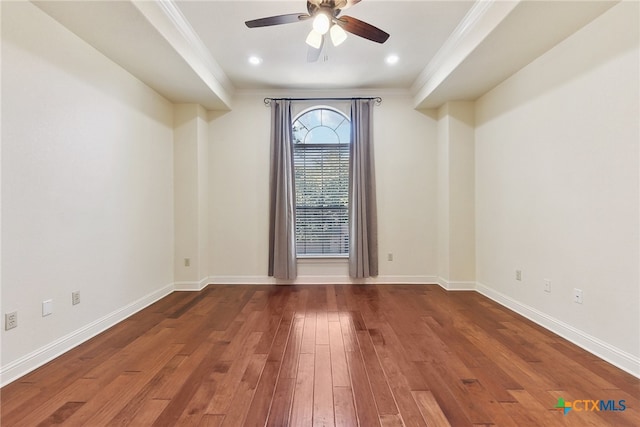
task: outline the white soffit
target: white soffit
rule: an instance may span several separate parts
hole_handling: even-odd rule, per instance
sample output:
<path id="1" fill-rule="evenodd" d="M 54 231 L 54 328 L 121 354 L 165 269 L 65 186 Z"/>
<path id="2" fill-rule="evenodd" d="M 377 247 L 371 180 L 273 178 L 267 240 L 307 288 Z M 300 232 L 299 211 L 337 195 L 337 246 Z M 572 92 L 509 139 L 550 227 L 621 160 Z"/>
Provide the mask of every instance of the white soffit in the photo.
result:
<path id="1" fill-rule="evenodd" d="M 171 9 L 172 2 L 130 1 L 32 1 L 35 5 L 112 60 L 171 101 L 179 103 L 197 103 L 211 110 L 226 110 L 230 108 L 230 102 L 234 89 L 227 78 L 211 56 L 203 53 L 196 40 L 190 36 L 188 23 L 180 21 L 181 16 Z M 163 64 L 160 67 L 148 64 Z"/>
<path id="2" fill-rule="evenodd" d="M 477 2 L 456 30 L 430 62 L 412 87 L 415 107 L 419 109 L 436 108 L 449 101 L 476 99 L 506 79 L 616 4 L 616 1 L 511 1 L 487 0 Z"/>

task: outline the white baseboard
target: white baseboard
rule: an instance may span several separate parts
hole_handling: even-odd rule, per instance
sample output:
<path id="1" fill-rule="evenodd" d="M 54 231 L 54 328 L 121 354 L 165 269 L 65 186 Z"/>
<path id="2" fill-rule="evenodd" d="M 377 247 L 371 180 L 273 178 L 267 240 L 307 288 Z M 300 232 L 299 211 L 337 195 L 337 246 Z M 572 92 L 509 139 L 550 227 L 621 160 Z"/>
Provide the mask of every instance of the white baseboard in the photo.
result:
<path id="1" fill-rule="evenodd" d="M 640 379 L 640 358 L 626 352 L 555 318 L 534 308 L 517 301 L 514 299 L 478 282 L 476 285 L 476 291 L 505 307 L 523 316 L 550 331 L 575 344 L 589 352 Z"/>
<path id="2" fill-rule="evenodd" d="M 48 344 L 0 368 L 0 386 L 3 386 L 25 375 L 104 331 L 173 292 L 174 284 L 172 283 L 129 304 Z"/>
<path id="3" fill-rule="evenodd" d="M 259 285 L 284 285 L 288 284 L 293 285 L 332 284 L 436 284 L 438 279 L 434 276 L 411 276 L 407 275 L 391 276 L 380 276 L 363 279 L 353 279 L 347 276 L 337 275 L 333 276 L 329 275 L 319 275 L 317 276 L 298 276 L 295 280 L 289 281 L 281 280 L 266 276 L 209 276 L 209 283 L 216 284 L 236 284 Z"/>
<path id="4" fill-rule="evenodd" d="M 366 283 L 377 284 L 423 284 L 421 285 L 430 284 L 437 284 L 437 276 L 423 276 L 401 275 L 390 276 L 380 276 L 368 279 L 366 279 Z"/>
<path id="5" fill-rule="evenodd" d="M 437 283 L 444 289 L 450 291 L 467 291 L 476 290 L 476 282 L 470 281 L 449 281 L 441 277 L 437 277 Z"/>
<path id="6" fill-rule="evenodd" d="M 209 277 L 205 277 L 199 281 L 195 281 L 177 282 L 174 283 L 174 291 L 200 291 L 206 287 L 209 283 Z"/>
<path id="7" fill-rule="evenodd" d="M 273 278 L 265 276 L 209 276 L 209 283 L 219 285 L 235 285 L 239 284 L 248 285 L 270 285 L 277 284 Z"/>

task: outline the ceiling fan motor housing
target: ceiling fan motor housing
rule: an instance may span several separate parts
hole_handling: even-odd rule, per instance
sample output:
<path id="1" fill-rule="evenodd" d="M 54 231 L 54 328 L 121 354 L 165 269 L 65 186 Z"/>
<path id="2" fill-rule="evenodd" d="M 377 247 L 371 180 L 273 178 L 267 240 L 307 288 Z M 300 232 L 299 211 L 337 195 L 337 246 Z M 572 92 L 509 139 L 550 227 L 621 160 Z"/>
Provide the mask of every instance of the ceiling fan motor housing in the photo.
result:
<path id="1" fill-rule="evenodd" d="M 308 3 L 310 3 L 314 4 L 318 6 L 324 6 L 334 8 L 342 8 L 347 4 L 347 0 L 308 0 Z"/>
<path id="2" fill-rule="evenodd" d="M 340 9 L 344 8 L 347 4 L 347 0 L 308 0 L 307 5 L 308 13 L 312 16 L 320 10 L 324 10 L 330 16 L 336 17 L 339 13 Z"/>

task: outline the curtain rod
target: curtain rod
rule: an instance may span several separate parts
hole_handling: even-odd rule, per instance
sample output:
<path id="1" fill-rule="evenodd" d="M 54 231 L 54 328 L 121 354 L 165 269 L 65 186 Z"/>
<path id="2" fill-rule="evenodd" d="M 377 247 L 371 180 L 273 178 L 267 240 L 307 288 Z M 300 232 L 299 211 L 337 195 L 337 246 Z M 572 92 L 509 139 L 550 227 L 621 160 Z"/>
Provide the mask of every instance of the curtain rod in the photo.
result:
<path id="1" fill-rule="evenodd" d="M 263 100 L 265 105 L 268 106 L 270 105 L 271 101 L 278 100 L 303 101 L 347 101 L 361 99 L 369 99 L 375 101 L 375 105 L 379 106 L 382 102 L 382 97 L 330 97 L 308 98 L 272 98 L 268 97 Z"/>

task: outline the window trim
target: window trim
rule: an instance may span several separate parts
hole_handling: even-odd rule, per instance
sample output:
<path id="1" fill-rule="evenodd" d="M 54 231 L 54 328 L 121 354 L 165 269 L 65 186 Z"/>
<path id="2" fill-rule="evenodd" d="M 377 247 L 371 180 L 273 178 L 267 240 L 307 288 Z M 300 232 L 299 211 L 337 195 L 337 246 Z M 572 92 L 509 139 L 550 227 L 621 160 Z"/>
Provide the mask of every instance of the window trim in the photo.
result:
<path id="1" fill-rule="evenodd" d="M 320 104 L 318 105 L 314 105 L 304 109 L 295 115 L 292 119 L 291 126 L 293 126 L 301 117 L 310 112 L 318 110 L 329 110 L 339 115 L 344 119 L 335 129 L 331 128 L 330 129 L 337 134 L 336 130 L 346 121 L 351 128 L 351 120 L 350 116 L 340 109 L 326 104 Z M 321 253 L 315 254 L 298 254 L 296 249 L 296 259 L 301 261 L 310 260 L 310 262 L 316 261 L 320 262 L 324 260 L 342 263 L 349 258 L 349 252 L 350 242 L 347 247 L 346 253 L 329 253 L 325 254 Z M 294 154 L 295 152 L 295 147 L 314 146 L 319 147 L 326 146 L 328 147 L 341 145 L 342 146 L 346 145 L 348 148 L 351 142 L 350 140 L 345 143 L 343 142 L 314 143 L 308 144 L 303 142 L 300 144 L 294 144 Z M 309 132 L 319 126 L 308 129 Z M 347 202 L 347 212 L 348 210 L 348 200 Z M 297 212 L 297 202 L 295 206 Z M 296 233 L 296 242 L 297 240 L 297 231 Z M 297 185 L 296 187 L 296 194 L 297 192 Z"/>

